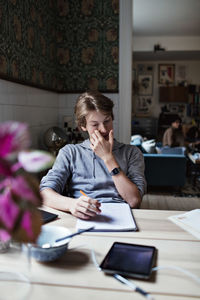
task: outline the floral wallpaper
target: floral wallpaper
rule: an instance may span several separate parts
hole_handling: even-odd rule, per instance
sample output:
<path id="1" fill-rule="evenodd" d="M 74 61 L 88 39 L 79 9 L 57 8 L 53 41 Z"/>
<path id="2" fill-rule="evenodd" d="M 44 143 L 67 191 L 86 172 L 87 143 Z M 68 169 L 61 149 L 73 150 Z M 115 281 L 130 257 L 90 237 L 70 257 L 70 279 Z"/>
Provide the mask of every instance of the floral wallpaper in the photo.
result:
<path id="1" fill-rule="evenodd" d="M 3 78 L 59 92 L 81 92 L 90 89 L 97 89 L 103 92 L 114 92 L 118 91 L 118 60 L 119 38 L 119 0 L 28 0 L 24 1 L 18 0 L 0 0 L 0 77 Z"/>

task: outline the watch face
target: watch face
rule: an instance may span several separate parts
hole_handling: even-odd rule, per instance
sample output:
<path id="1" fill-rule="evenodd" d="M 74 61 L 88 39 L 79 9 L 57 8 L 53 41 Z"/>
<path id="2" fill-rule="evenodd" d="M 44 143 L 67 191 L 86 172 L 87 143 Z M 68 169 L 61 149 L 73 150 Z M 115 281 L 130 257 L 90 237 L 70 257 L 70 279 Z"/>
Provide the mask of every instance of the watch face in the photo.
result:
<path id="1" fill-rule="evenodd" d="M 116 175 L 119 173 L 119 169 L 118 168 L 114 168 L 116 169 L 113 169 L 113 174 Z"/>
<path id="2" fill-rule="evenodd" d="M 115 168 L 111 171 L 110 175 L 113 176 L 114 176 L 120 173 L 120 168 Z"/>

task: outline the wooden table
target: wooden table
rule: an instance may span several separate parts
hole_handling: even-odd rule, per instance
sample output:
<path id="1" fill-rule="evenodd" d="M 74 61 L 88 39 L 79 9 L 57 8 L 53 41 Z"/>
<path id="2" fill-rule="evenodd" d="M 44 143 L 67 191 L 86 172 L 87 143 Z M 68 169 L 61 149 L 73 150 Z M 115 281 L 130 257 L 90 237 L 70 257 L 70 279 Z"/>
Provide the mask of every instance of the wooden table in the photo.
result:
<path id="1" fill-rule="evenodd" d="M 23 299 L 57 300 L 68 299 L 73 300 L 77 299 L 86 300 L 90 299 L 95 300 L 99 300 L 146 299 L 139 294 L 133 292 L 127 287 L 114 279 L 112 276 L 106 275 L 97 269 L 92 260 L 91 255 L 91 248 L 95 251 L 97 261 L 100 263 L 112 244 L 117 241 L 156 246 L 158 250 L 157 266 L 177 266 L 185 269 L 200 277 L 200 241 L 168 220 L 168 216 L 181 213 L 180 211 L 171 211 L 145 210 L 139 209 L 133 211 L 139 230 L 138 232 L 113 232 L 95 233 L 90 232 L 73 238 L 70 243 L 70 251 L 67 251 L 65 255 L 56 262 L 46 263 L 40 263 L 32 259 L 30 269 L 28 270 L 27 258 L 24 254 L 14 249 L 4 254 L 0 254 L 0 269 L 4 268 L 26 272 L 30 279 L 31 284 L 19 283 L 15 279 L 11 282 L 0 282 L 0 299 L 5 300 L 10 299 L 14 300 Z M 199 299 L 200 295 L 200 285 L 189 277 L 179 271 L 168 269 L 156 271 L 153 280 L 147 281 L 131 279 L 139 286 L 153 295 L 155 299 L 159 299 L 163 300 L 167 299 L 174 300 Z M 71 231 L 75 231 L 76 219 L 71 215 L 56 211 L 59 215 L 59 219 L 44 226 L 58 225 L 68 227 Z M 12 297 L 8 298 L 9 293 L 12 293 Z M 50 211 L 55 212 L 53 209 L 47 209 Z M 18 297 L 17 293 L 21 293 Z"/>

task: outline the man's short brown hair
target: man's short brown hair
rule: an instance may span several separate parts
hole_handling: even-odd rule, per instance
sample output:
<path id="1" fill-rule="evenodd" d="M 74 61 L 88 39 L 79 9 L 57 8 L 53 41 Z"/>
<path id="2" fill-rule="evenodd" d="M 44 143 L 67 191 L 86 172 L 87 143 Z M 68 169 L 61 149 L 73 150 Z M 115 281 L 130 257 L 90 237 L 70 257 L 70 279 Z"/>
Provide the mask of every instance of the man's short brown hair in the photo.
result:
<path id="1" fill-rule="evenodd" d="M 96 91 L 95 92 L 91 91 L 83 93 L 79 97 L 76 103 L 74 112 L 75 112 L 76 121 L 77 125 L 79 128 L 84 127 L 86 127 L 86 117 L 89 112 L 94 111 L 99 111 L 106 115 L 110 115 L 114 120 L 113 111 L 113 107 L 114 105 L 112 100 L 111 99 Z"/>

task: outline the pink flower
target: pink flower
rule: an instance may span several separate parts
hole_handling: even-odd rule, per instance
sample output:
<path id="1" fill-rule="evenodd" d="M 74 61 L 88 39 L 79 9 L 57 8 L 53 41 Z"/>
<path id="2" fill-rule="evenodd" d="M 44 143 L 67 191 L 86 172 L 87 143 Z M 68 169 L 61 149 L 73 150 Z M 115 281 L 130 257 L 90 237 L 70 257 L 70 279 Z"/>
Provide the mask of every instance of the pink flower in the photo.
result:
<path id="1" fill-rule="evenodd" d="M 7 155 L 7 154 L 11 152 L 12 146 L 13 136 L 11 134 L 7 133 L 5 134 L 7 135 L 1 135 L 0 138 L 1 147 L 0 150 L 0 156 L 3 157 Z"/>
<path id="2" fill-rule="evenodd" d="M 12 174 L 12 172 L 10 164 L 6 161 L 2 159 L 1 158 L 0 156 L 0 175 L 7 176 L 11 176 Z"/>
<path id="3" fill-rule="evenodd" d="M 1 206 L 0 213 L 0 221 L 4 224 L 6 228 L 11 229 L 14 227 L 16 220 L 19 214 L 19 209 L 17 205 L 15 203 L 12 198 L 12 194 L 10 189 L 6 189 L 6 190 L 3 195 L 2 193 L 0 196 L 0 208 Z"/>
<path id="4" fill-rule="evenodd" d="M 10 240 L 11 236 L 6 230 L 2 229 L 0 229 L 0 240 L 1 240 L 5 242 L 8 242 L 6 241 Z"/>
<path id="5" fill-rule="evenodd" d="M 26 151 L 30 145 L 29 133 L 27 124 L 9 121 L 1 124 L 0 127 L 0 239 L 6 241 L 13 238 L 19 241 L 28 242 L 35 242 L 40 232 L 42 222 L 41 217 L 37 210 L 37 206 L 42 205 L 42 199 L 39 192 L 39 184 L 35 178 L 26 172 L 37 172 L 45 169 L 49 167 L 53 164 L 54 160 L 53 156 L 43 151 Z"/>
<path id="6" fill-rule="evenodd" d="M 30 139 L 27 124 L 23 123 L 8 121 L 3 123 L 2 123 L 0 127 L 0 146 L 1 144 L 0 151 L 0 156 L 1 158 L 6 157 L 14 152 L 15 152 L 19 151 L 23 149 L 27 149 L 30 145 Z"/>
<path id="7" fill-rule="evenodd" d="M 44 151 L 34 150 L 36 151 L 21 151 L 18 156 L 18 160 L 25 170 L 29 172 L 39 172 L 48 168 L 52 165 L 55 159 L 51 154 L 47 153 Z"/>
<path id="8" fill-rule="evenodd" d="M 26 181 L 24 177 L 19 175 L 20 176 L 15 177 L 7 178 L 2 181 L 0 185 L 0 189 L 3 188 L 9 189 L 12 193 L 12 194 L 17 196 L 21 198 L 19 199 L 26 199 L 26 200 L 36 204 L 40 203 L 39 202 L 39 198 L 38 200 L 35 194 L 32 190 L 31 188 Z M 1 207 L 1 202 L 0 205 Z"/>

